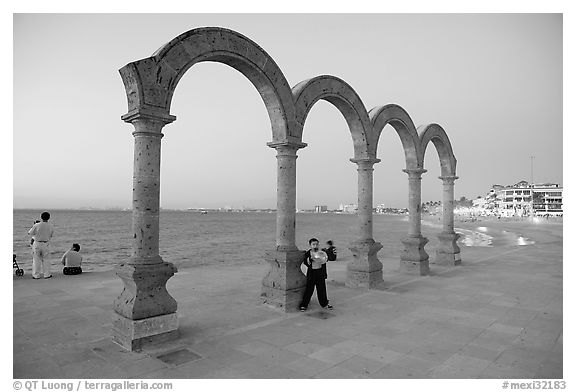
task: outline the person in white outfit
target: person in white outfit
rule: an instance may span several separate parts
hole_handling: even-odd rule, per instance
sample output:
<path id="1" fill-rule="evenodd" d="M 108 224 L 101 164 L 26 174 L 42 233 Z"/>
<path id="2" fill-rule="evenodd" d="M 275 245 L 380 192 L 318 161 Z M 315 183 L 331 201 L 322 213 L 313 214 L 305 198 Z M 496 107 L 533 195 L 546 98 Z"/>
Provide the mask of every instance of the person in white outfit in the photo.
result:
<path id="1" fill-rule="evenodd" d="M 49 244 L 54 232 L 54 228 L 52 224 L 48 222 L 50 218 L 50 214 L 47 212 L 42 212 L 41 217 L 42 221 L 34 224 L 27 234 L 31 235 L 34 239 L 34 243 L 32 244 L 33 256 L 32 275 L 33 279 L 40 279 L 42 273 L 44 279 L 52 278 L 51 269 L 51 265 L 47 258 L 49 254 Z"/>

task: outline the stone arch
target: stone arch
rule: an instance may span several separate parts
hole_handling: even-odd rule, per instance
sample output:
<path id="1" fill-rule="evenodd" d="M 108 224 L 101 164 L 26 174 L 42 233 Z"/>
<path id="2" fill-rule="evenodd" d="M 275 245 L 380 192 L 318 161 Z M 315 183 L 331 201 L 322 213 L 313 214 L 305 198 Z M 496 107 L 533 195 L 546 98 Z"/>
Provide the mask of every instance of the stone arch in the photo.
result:
<path id="1" fill-rule="evenodd" d="M 370 145 L 373 150 L 371 153 L 375 158 L 377 155 L 377 149 L 379 138 L 384 127 L 389 124 L 395 129 L 401 140 L 404 149 L 407 169 L 423 168 L 421 145 L 416 128 L 412 120 L 406 111 L 398 105 L 394 104 L 389 104 L 384 106 L 376 107 L 370 110 L 369 115 L 372 126 L 372 140 Z"/>
<path id="2" fill-rule="evenodd" d="M 370 157 L 369 152 L 369 137 L 371 126 L 367 111 L 361 99 L 352 87 L 344 81 L 334 76 L 326 75 L 322 75 L 301 82 L 292 88 L 292 93 L 294 97 L 296 120 L 298 127 L 298 136 L 302 141 L 302 134 L 304 125 L 308 114 L 313 105 L 318 101 L 322 99 L 327 101 L 334 105 L 343 115 L 349 127 L 353 141 L 354 153 L 354 159 L 366 159 Z"/>
<path id="3" fill-rule="evenodd" d="M 402 241 L 404 248 L 400 258 L 400 267 L 407 270 L 418 269 L 421 275 L 429 275 L 429 258 L 424 248 L 428 240 L 421 235 L 421 176 L 425 171 L 423 167 L 423 154 L 421 150 L 422 146 L 417 131 L 411 118 L 403 108 L 395 104 L 391 104 L 373 108 L 369 113 L 371 121 L 374 141 L 371 145 L 374 149 L 373 154 L 377 156 L 377 145 L 383 129 L 388 123 L 394 128 L 401 140 L 405 155 L 406 166 L 404 170 L 408 175 L 408 186 L 409 226 L 407 235 Z"/>
<path id="4" fill-rule="evenodd" d="M 169 115 L 172 97 L 179 80 L 190 67 L 199 62 L 208 61 L 224 63 L 239 71 L 249 79 L 259 92 L 266 106 L 271 122 L 273 142 L 298 142 L 298 133 L 293 129 L 294 107 L 291 90 L 288 83 L 281 70 L 270 56 L 254 42 L 242 35 L 232 30 L 216 27 L 206 27 L 190 30 L 180 35 L 161 47 L 150 57 L 127 64 L 120 71 L 126 90 L 129 112 L 124 116 L 128 117 L 137 112 L 149 113 L 164 116 Z"/>
<path id="5" fill-rule="evenodd" d="M 443 128 L 437 124 L 429 124 L 419 128 L 419 135 L 422 147 L 422 162 L 424 162 L 424 155 L 427 147 L 430 141 L 435 145 L 440 161 L 442 186 L 443 190 L 442 195 L 442 232 L 438 234 L 439 244 L 436 250 L 436 263 L 447 265 L 461 265 L 460 249 L 457 243 L 459 236 L 454 230 L 454 183 L 457 178 L 456 173 L 456 161 L 449 138 Z"/>
<path id="6" fill-rule="evenodd" d="M 429 125 L 421 126 L 418 128 L 421 147 L 421 161 L 423 164 L 427 146 L 428 146 L 429 142 L 433 143 L 438 153 L 441 167 L 441 176 L 456 176 L 456 161 L 449 138 L 443 128 L 437 124 L 427 124 Z"/>

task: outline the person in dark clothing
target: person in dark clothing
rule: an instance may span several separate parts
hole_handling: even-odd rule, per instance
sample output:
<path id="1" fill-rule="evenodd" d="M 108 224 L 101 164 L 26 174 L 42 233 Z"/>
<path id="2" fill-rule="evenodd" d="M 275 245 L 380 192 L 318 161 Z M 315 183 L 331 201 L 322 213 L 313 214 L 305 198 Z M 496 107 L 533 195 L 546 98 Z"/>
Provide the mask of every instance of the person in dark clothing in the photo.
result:
<path id="1" fill-rule="evenodd" d="M 337 257 L 337 252 L 336 248 L 333 244 L 333 241 L 331 240 L 326 241 L 327 247 L 322 249 L 327 255 L 328 257 L 328 261 L 336 261 Z"/>
<path id="2" fill-rule="evenodd" d="M 315 238 L 309 239 L 309 245 L 312 247 L 304 254 L 304 264 L 308 267 L 307 274 L 307 282 L 306 287 L 302 301 L 300 304 L 300 311 L 306 311 L 315 287 L 319 302 L 322 308 L 332 309 L 332 305 L 330 305 L 327 297 L 325 281 L 327 277 L 326 269 L 325 265 L 328 260 L 328 255 L 323 251 L 319 249 L 319 241 Z"/>

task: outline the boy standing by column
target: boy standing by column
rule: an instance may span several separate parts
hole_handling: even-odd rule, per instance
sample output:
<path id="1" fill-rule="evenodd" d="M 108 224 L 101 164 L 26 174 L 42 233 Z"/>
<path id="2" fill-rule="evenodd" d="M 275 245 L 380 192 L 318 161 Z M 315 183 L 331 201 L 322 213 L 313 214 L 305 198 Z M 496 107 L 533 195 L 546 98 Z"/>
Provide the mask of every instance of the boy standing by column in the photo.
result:
<path id="1" fill-rule="evenodd" d="M 327 277 L 325 266 L 325 264 L 328 258 L 325 252 L 319 249 L 319 241 L 315 238 L 309 239 L 309 244 L 311 247 L 305 254 L 304 262 L 308 268 L 307 273 L 307 282 L 305 292 L 300 307 L 300 311 L 306 311 L 315 287 L 319 302 L 322 308 L 332 309 L 332 305 L 330 305 L 327 297 L 326 290 L 325 280 Z"/>

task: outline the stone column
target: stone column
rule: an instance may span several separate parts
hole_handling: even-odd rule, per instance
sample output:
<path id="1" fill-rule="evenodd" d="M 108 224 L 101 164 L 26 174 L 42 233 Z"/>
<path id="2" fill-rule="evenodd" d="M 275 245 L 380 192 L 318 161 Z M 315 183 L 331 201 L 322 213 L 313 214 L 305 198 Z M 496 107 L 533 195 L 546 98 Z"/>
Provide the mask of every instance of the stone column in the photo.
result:
<path id="1" fill-rule="evenodd" d="M 116 272 L 124 284 L 124 290 L 114 302 L 115 318 L 113 324 L 113 340 L 128 350 L 139 350 L 144 344 L 174 339 L 177 335 L 178 322 L 176 313 L 177 303 L 166 290 L 166 282 L 177 271 L 174 265 L 163 261 L 159 254 L 159 207 L 160 185 L 160 163 L 162 130 L 163 126 L 175 120 L 175 116 L 138 111 L 122 116 L 122 120 L 134 124 L 135 130 L 133 181 L 132 249 L 130 259 L 116 267 Z"/>
<path id="2" fill-rule="evenodd" d="M 349 247 L 352 252 L 353 259 L 347 266 L 347 271 L 346 286 L 356 288 L 373 288 L 378 286 L 382 281 L 382 264 L 377 257 L 377 253 L 383 246 L 379 243 L 374 241 L 373 236 L 373 165 L 381 160 L 377 159 L 351 159 L 352 162 L 358 164 L 358 222 L 359 226 L 358 231 L 358 239 L 352 242 Z"/>
<path id="3" fill-rule="evenodd" d="M 421 275 L 429 275 L 429 257 L 425 250 L 425 245 L 429 240 L 421 235 L 421 175 L 427 171 L 424 169 L 404 169 L 403 171 L 407 173 L 409 177 L 409 227 L 408 236 L 402 242 L 404 245 L 404 249 L 401 255 L 401 260 L 400 265 L 402 269 L 409 271 L 418 270 Z"/>
<path id="4" fill-rule="evenodd" d="M 296 209 L 296 168 L 297 150 L 306 147 L 306 143 L 268 143 L 269 147 L 276 149 L 277 153 L 277 201 L 276 224 L 276 249 L 266 252 L 266 259 L 271 267 L 263 279 L 261 296 L 263 303 L 270 305 L 286 312 L 296 311 L 302 298 L 306 283 L 306 277 L 302 274 L 300 267 L 305 252 L 298 250 L 295 241 Z"/>
<path id="5" fill-rule="evenodd" d="M 454 181 L 459 177 L 455 176 L 441 176 L 440 178 L 443 182 L 443 230 L 438 236 L 440 242 L 439 247 L 436 252 L 436 258 L 435 262 L 438 264 L 451 265 L 461 265 L 460 249 L 457 244 L 457 240 L 459 236 L 454 230 Z"/>

